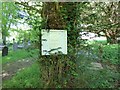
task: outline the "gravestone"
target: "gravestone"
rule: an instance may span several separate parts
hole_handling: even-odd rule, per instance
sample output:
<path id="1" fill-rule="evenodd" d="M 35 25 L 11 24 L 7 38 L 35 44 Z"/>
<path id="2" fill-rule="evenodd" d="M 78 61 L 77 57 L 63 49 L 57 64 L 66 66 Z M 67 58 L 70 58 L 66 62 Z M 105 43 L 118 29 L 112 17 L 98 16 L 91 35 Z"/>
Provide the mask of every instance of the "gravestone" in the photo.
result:
<path id="1" fill-rule="evenodd" d="M 13 39 L 13 50 L 16 51 L 18 47 L 17 42 L 16 44 L 15 39 Z"/>
<path id="2" fill-rule="evenodd" d="M 24 44 L 24 48 L 27 49 L 28 48 L 28 44 L 25 40 Z"/>
<path id="3" fill-rule="evenodd" d="M 120 44 L 120 37 L 117 38 L 118 44 Z"/>
<path id="4" fill-rule="evenodd" d="M 2 56 L 7 56 L 8 54 L 8 47 L 6 45 L 4 48 L 3 46 L 2 52 Z"/>
<path id="5" fill-rule="evenodd" d="M 31 41 L 29 39 L 28 44 L 29 47 L 31 45 Z"/>

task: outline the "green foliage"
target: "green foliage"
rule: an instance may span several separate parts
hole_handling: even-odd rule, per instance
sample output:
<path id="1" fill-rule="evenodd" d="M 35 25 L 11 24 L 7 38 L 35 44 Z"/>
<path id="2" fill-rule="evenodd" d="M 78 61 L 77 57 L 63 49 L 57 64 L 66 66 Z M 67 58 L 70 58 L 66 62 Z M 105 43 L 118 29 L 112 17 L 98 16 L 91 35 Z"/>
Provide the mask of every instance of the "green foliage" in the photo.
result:
<path id="1" fill-rule="evenodd" d="M 5 88 L 41 88 L 41 86 L 40 73 L 41 73 L 39 69 L 39 65 L 36 63 L 34 63 L 31 67 L 25 68 L 25 69 L 18 72 L 16 74 L 13 78 L 2 83 L 4 84 L 2 85 L 4 89 Z"/>
<path id="2" fill-rule="evenodd" d="M 15 24 L 16 21 L 15 18 L 16 17 L 18 8 L 17 7 L 14 2 L 2 2 L 2 8 L 1 12 L 2 10 L 2 15 L 0 16 L 2 23 L 1 28 L 2 26 L 2 35 L 3 43 L 6 44 L 6 36 L 10 35 L 9 34 L 8 30 L 10 29 L 11 24 Z"/>
<path id="3" fill-rule="evenodd" d="M 81 28 L 82 28 L 86 31 L 94 32 L 98 34 L 98 35 L 102 35 L 99 33 L 102 32 L 104 33 L 106 38 L 107 38 L 107 42 L 113 44 L 117 43 L 117 39 L 116 38 L 119 34 L 119 29 L 118 31 L 119 25 L 119 16 L 118 14 L 120 5 L 119 2 L 107 2 L 109 3 L 105 2 L 93 2 L 89 3 L 86 3 L 86 5 L 83 9 L 82 7 L 83 11 L 79 12 L 81 13 L 80 18 L 81 16 L 81 21 L 83 25 Z"/>
<path id="4" fill-rule="evenodd" d="M 25 8 L 25 10 L 29 15 L 28 19 L 29 18 L 30 19 L 26 20 L 26 24 L 27 22 L 31 27 L 32 25 L 32 29 L 30 29 L 28 33 L 25 34 L 29 34 L 29 35 L 28 39 L 32 41 L 38 49 L 39 47 L 40 49 L 40 41 L 41 35 L 41 31 L 42 25 L 41 27 L 42 23 L 42 19 L 39 13 L 33 10 L 26 10 Z M 24 33 L 25 37 L 26 37 L 26 36 Z M 38 4 L 40 4 L 39 2 Z M 37 13 L 37 14 L 36 15 L 36 13 Z"/>
<path id="5" fill-rule="evenodd" d="M 16 30 L 18 34 L 18 37 L 17 35 L 16 40 L 20 42 L 20 41 L 25 40 L 23 41 L 28 42 L 30 39 L 30 32 L 31 34 L 30 30 Z"/>

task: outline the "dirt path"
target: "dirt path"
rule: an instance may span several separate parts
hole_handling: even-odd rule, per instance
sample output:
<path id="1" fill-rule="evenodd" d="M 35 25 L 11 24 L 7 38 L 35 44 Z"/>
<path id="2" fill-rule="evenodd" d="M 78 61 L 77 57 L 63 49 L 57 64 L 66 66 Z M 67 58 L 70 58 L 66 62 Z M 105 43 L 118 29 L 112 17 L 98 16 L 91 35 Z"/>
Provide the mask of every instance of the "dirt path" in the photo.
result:
<path id="1" fill-rule="evenodd" d="M 16 73 L 17 72 L 24 69 L 25 68 L 30 66 L 37 60 L 33 58 L 28 58 L 26 59 L 18 60 L 18 61 L 11 63 L 4 64 L 2 67 L 2 75 L 0 75 L 1 78 L 2 76 L 3 83 L 6 79 L 7 80 L 14 76 Z"/>

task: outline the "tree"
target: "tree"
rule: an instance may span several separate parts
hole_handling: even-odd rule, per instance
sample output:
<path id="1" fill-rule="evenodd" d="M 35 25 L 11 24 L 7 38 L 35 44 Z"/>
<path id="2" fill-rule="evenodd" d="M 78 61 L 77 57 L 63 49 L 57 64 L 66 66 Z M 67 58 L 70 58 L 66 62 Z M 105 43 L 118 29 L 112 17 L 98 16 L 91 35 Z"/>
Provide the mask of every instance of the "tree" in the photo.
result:
<path id="1" fill-rule="evenodd" d="M 40 54 L 41 52 L 41 45 L 40 47 L 41 39 L 41 22 L 42 24 L 41 12 L 42 2 L 35 2 L 29 1 L 31 2 L 15 2 L 15 4 L 19 6 L 21 8 L 21 12 L 22 11 L 28 14 L 28 15 L 24 20 L 26 21 L 23 23 L 27 23 L 30 27 L 31 25 L 31 29 L 29 30 L 30 36 L 30 38 L 29 39 L 33 42 L 35 43 L 35 47 L 39 48 L 40 50 Z"/>
<path id="2" fill-rule="evenodd" d="M 46 19 L 46 23 L 48 23 L 44 25 L 47 25 L 46 29 L 60 29 L 67 30 L 68 35 L 67 39 L 68 37 L 68 55 L 55 56 L 51 56 L 47 59 L 46 57 L 45 61 L 43 60 L 40 61 L 45 62 L 46 62 L 48 66 L 46 66 L 45 65 L 46 69 L 41 71 L 47 71 L 48 69 L 48 79 L 46 81 L 48 80 L 48 86 L 55 86 L 55 83 L 60 84 L 60 86 L 65 87 L 64 84 L 65 81 L 67 83 L 66 87 L 74 87 L 75 85 L 74 83 L 75 79 L 74 74 L 76 74 L 71 72 L 76 72 L 76 57 L 75 53 L 78 51 L 76 49 L 78 44 L 79 30 L 77 28 L 77 23 L 79 19 L 79 13 L 80 11 L 78 7 L 82 5 L 83 3 L 65 2 L 45 2 L 43 5 L 43 9 L 42 13 L 43 15 L 42 17 Z M 47 67 L 51 68 L 49 70 Z M 64 80 L 61 79 L 64 78 Z M 49 64 L 52 63 L 54 64 Z"/>
<path id="3" fill-rule="evenodd" d="M 102 19 L 104 23 L 104 27 L 106 25 L 107 28 L 104 28 L 103 31 L 104 32 L 107 39 L 107 42 L 113 44 L 117 43 L 117 37 L 120 32 L 119 27 L 119 23 L 120 25 L 119 20 L 119 10 L 118 12 L 119 8 L 119 5 L 120 3 L 116 2 L 118 3 L 114 2 L 113 2 L 106 4 L 103 6 L 107 8 L 102 8 L 102 5 L 101 7 L 103 10 L 105 14 L 105 19 L 104 20 Z"/>
<path id="4" fill-rule="evenodd" d="M 107 42 L 112 44 L 117 43 L 117 37 L 120 32 L 119 27 L 119 11 L 120 3 L 118 2 L 100 2 L 102 3 L 98 2 L 93 2 L 95 3 L 88 3 L 86 8 L 82 8 L 85 10 L 82 12 L 81 11 L 81 16 L 82 20 L 85 20 L 82 23 L 86 25 L 88 25 L 86 29 L 88 30 L 86 31 L 94 32 L 100 35 L 100 32 L 103 32 L 105 35 L 107 39 Z"/>
<path id="5" fill-rule="evenodd" d="M 58 55 L 44 56 L 40 56 L 40 61 L 39 59 L 40 64 L 40 68 L 42 73 L 41 74 L 43 80 L 42 80 L 44 84 L 44 87 L 56 87 L 56 83 L 58 86 L 60 83 L 60 86 L 65 87 L 64 85 L 64 82 L 67 82 L 68 85 L 66 87 L 70 87 L 75 85 L 73 84 L 69 84 L 72 82 L 69 82 L 70 80 L 74 78 L 74 76 L 72 72 L 76 68 L 75 61 L 75 56 L 77 44 L 79 42 L 77 42 L 79 34 L 79 32 L 76 27 L 77 26 L 78 18 L 77 12 L 79 12 L 79 9 L 77 9 L 79 4 L 77 3 L 73 3 L 53 2 L 46 2 L 42 3 L 42 10 L 40 9 L 38 9 L 38 7 L 40 8 L 41 7 L 41 3 L 39 2 L 34 3 L 34 5 L 29 5 L 30 2 L 17 2 L 15 3 L 24 6 L 24 9 L 29 13 L 30 17 L 30 18 L 28 21 L 28 23 L 32 25 L 34 32 L 35 30 L 38 34 L 36 35 L 40 37 L 39 38 L 38 41 L 41 43 L 41 37 L 41 33 L 40 35 L 42 29 L 50 30 L 51 29 L 66 29 L 68 32 L 68 55 Z M 66 79 L 63 80 L 63 74 L 66 78 Z M 42 23 L 40 19 L 38 18 L 42 17 Z M 40 46 L 38 46 L 41 47 L 41 45 L 42 44 L 39 44 Z M 40 48 L 40 52 L 41 52 L 41 48 Z"/>
<path id="6" fill-rule="evenodd" d="M 15 23 L 16 22 L 15 18 L 17 14 L 17 8 L 15 4 L 13 3 L 15 2 L 2 2 L 2 17 L 1 15 L 2 19 L 1 17 L 2 23 L 2 27 L 1 25 L 2 29 L 2 34 L 3 44 L 6 45 L 6 38 L 9 34 L 9 32 L 8 32 L 10 29 L 11 25 Z"/>

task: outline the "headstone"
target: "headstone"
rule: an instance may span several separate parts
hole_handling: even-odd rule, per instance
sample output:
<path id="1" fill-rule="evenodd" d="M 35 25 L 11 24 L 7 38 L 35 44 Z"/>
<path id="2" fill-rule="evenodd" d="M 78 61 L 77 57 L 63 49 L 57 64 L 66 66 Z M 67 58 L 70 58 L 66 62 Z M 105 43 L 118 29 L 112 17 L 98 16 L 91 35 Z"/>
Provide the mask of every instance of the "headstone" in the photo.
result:
<path id="1" fill-rule="evenodd" d="M 118 44 L 120 44 L 120 37 L 117 38 Z"/>
<path id="2" fill-rule="evenodd" d="M 31 44 L 30 39 L 28 42 L 28 46 L 32 45 Z"/>
<path id="3" fill-rule="evenodd" d="M 3 46 L 2 52 L 2 56 L 7 56 L 8 54 L 8 47 L 6 45 L 4 48 Z"/>
<path id="4" fill-rule="evenodd" d="M 1 52 L 4 46 L 1 44 L 0 45 L 0 50 Z"/>
<path id="5" fill-rule="evenodd" d="M 13 50 L 16 51 L 17 49 L 17 45 L 16 41 L 13 45 Z"/>
<path id="6" fill-rule="evenodd" d="M 27 49 L 28 47 L 28 43 L 26 42 L 24 42 L 24 48 Z"/>
<path id="7" fill-rule="evenodd" d="M 13 39 L 13 50 L 16 51 L 18 47 L 17 42 L 16 44 L 15 39 Z"/>
<path id="8" fill-rule="evenodd" d="M 93 62 L 92 61 L 91 65 L 92 66 L 88 69 L 97 70 L 103 69 L 103 67 L 101 63 Z"/>

